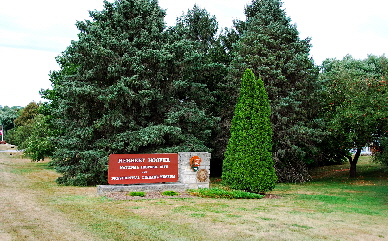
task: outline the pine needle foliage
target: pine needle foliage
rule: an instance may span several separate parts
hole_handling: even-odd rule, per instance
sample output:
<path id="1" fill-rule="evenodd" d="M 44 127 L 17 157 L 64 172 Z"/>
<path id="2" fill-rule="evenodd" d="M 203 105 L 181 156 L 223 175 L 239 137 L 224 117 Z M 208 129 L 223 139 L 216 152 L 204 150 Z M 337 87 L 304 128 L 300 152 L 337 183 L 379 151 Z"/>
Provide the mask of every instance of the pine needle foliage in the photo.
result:
<path id="1" fill-rule="evenodd" d="M 252 192 L 264 193 L 273 189 L 277 180 L 274 167 L 271 150 L 272 150 L 272 130 L 270 120 L 271 111 L 263 81 L 260 79 L 256 80 L 255 76 L 251 70 L 247 69 L 243 75 L 240 93 L 233 117 L 230 131 L 231 137 L 228 143 L 223 166 L 223 173 L 222 178 L 224 183 L 234 189 L 244 190 Z"/>
<path id="2" fill-rule="evenodd" d="M 165 12 L 160 8 L 156 0 L 124 0 L 111 2 L 105 1 L 103 11 L 90 11 L 91 20 L 77 22 L 76 26 L 80 31 L 78 40 L 73 42 L 57 59 L 61 69 L 50 74 L 54 89 L 43 92 L 44 97 L 51 101 L 49 107 L 55 127 L 59 133 L 55 140 L 56 149 L 53 155 L 51 165 L 63 175 L 57 181 L 62 184 L 83 186 L 88 185 L 103 184 L 107 182 L 107 165 L 109 153 L 172 153 L 186 151 L 211 151 L 209 144 L 212 132 L 217 126 L 217 118 L 210 114 L 208 110 L 212 97 L 207 86 L 196 78 L 204 62 L 204 55 L 198 52 L 195 42 L 166 29 L 164 21 Z"/>
<path id="3" fill-rule="evenodd" d="M 310 39 L 300 39 L 298 30 L 282 8 L 282 0 L 254 0 L 245 8 L 246 21 L 235 21 L 235 27 L 238 33 L 238 41 L 233 45 L 234 57 L 229 69 L 229 83 L 235 83 L 241 78 L 241 72 L 248 68 L 252 70 L 255 75 L 260 77 L 264 82 L 272 110 L 271 120 L 273 131 L 273 156 L 278 177 L 280 182 L 302 182 L 310 180 L 306 164 L 314 162 L 317 151 L 316 145 L 321 141 L 321 133 L 318 114 L 319 106 L 318 100 L 315 96 L 319 86 L 317 80 L 318 70 L 309 56 L 310 46 Z"/>

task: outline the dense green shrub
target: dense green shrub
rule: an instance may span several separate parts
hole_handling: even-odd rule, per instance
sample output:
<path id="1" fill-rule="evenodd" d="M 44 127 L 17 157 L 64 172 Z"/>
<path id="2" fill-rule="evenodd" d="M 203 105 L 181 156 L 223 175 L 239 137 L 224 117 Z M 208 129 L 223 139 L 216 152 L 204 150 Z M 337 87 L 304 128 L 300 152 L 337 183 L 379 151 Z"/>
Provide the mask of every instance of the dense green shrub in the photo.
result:
<path id="1" fill-rule="evenodd" d="M 126 195 L 133 196 L 137 196 L 144 197 L 145 196 L 145 192 L 131 192 Z"/>
<path id="2" fill-rule="evenodd" d="M 199 188 L 201 189 L 189 190 L 189 194 L 196 196 L 207 198 L 217 198 L 238 199 L 259 199 L 263 197 L 264 196 L 256 193 L 252 193 L 239 190 L 226 190 L 218 188 Z"/>
<path id="3" fill-rule="evenodd" d="M 179 193 L 174 191 L 165 191 L 161 193 L 162 195 L 167 196 L 175 196 L 179 195 Z"/>
<path id="4" fill-rule="evenodd" d="M 222 178 L 224 183 L 234 189 L 244 190 L 262 193 L 273 189 L 277 180 L 272 157 L 272 132 L 270 120 L 270 107 L 268 101 L 268 97 L 261 79 L 256 80 L 252 70 L 246 70 L 242 79 L 240 94 L 235 110 L 230 130 L 231 134 L 225 155 Z"/>

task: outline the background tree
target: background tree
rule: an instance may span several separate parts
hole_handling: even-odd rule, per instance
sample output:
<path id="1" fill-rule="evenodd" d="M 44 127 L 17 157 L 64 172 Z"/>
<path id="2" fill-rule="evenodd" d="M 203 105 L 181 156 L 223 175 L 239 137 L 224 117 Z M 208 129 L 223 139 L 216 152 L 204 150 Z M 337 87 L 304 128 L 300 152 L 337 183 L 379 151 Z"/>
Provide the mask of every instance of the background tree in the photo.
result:
<path id="1" fill-rule="evenodd" d="M 336 158 L 347 158 L 350 163 L 350 177 L 356 177 L 356 167 L 361 151 L 364 146 L 369 146 L 380 143 L 380 138 L 385 135 L 388 129 L 387 115 L 388 111 L 387 101 L 388 97 L 387 77 L 388 73 L 388 59 L 384 56 L 379 57 L 371 55 L 366 60 L 357 60 L 348 55 L 341 60 L 328 59 L 323 62 L 322 72 L 320 76 L 324 89 L 326 104 L 326 121 L 328 129 L 331 134 L 331 138 L 335 138 L 337 146 L 332 150 L 340 154 Z M 353 157 L 349 152 L 353 147 L 357 150 Z"/>
<path id="2" fill-rule="evenodd" d="M 231 35 L 237 37 L 237 42 L 233 46 L 234 57 L 229 72 L 228 80 L 231 85 L 235 85 L 242 71 L 249 68 L 264 81 L 271 107 L 271 121 L 273 129 L 273 156 L 279 181 L 302 182 L 309 179 L 307 164 L 315 161 L 315 157 L 319 150 L 316 147 L 322 137 L 318 119 L 319 104 L 316 95 L 318 88 L 317 76 L 318 70 L 309 56 L 310 46 L 310 39 L 300 40 L 296 26 L 291 24 L 291 20 L 282 8 L 282 2 L 278 0 L 255 0 L 245 8 L 246 21 L 235 21 L 235 31 Z M 226 116 L 224 122 L 231 118 Z M 224 113 L 232 113 L 226 109 Z"/>
<path id="3" fill-rule="evenodd" d="M 54 152 L 55 148 L 53 144 L 52 139 L 55 133 L 55 132 L 51 127 L 49 120 L 47 119 L 51 118 L 43 115 L 43 114 L 39 114 L 33 119 L 31 131 L 29 137 L 23 142 L 22 147 L 26 150 L 24 150 L 23 154 L 28 157 L 33 161 L 38 161 L 43 160 L 47 157 L 52 156 L 53 152 Z"/>
<path id="4" fill-rule="evenodd" d="M 18 146 L 19 149 L 24 149 L 25 147 L 24 143 L 30 136 L 33 130 L 34 126 L 34 119 L 38 114 L 38 104 L 34 102 L 31 102 L 25 107 L 19 110 L 18 118 L 17 116 L 13 121 L 13 122 L 15 126 L 16 127 L 9 131 L 8 138 L 8 142 Z"/>
<path id="5" fill-rule="evenodd" d="M 112 153 L 139 153 L 193 151 L 212 151 L 207 145 L 210 141 L 212 131 L 217 125 L 217 119 L 207 112 L 211 98 L 207 85 L 195 78 L 204 60 L 202 55 L 197 51 L 194 41 L 165 30 L 164 18 L 165 12 L 161 10 L 156 1 L 142 0 L 125 0 L 127 1 L 104 2 L 104 10 L 90 12 L 91 19 L 76 24 L 80 32 L 78 41 L 74 41 L 57 59 L 61 69 L 50 74 L 54 89 L 43 94 L 51 101 L 49 107 L 52 123 L 58 131 L 52 165 L 63 175 L 57 182 L 74 185 L 85 185 L 107 183 L 107 165 L 108 155 Z"/>
<path id="6" fill-rule="evenodd" d="M 16 106 L 11 107 L 5 106 L 4 107 L 0 106 L 0 125 L 3 125 L 3 128 L 6 136 L 8 130 L 10 130 L 15 127 L 14 121 L 20 114 L 21 109 L 23 109 L 22 107 Z"/>
<path id="7" fill-rule="evenodd" d="M 272 130 L 270 120 L 271 111 L 268 101 L 268 97 L 261 79 L 257 80 L 251 70 L 246 70 L 242 79 L 240 94 L 235 110 L 230 130 L 231 132 L 231 137 L 228 143 L 224 161 L 222 178 L 223 182 L 232 188 L 262 193 L 273 189 L 277 180 L 272 157 Z"/>
<path id="8" fill-rule="evenodd" d="M 35 102 L 31 102 L 25 107 L 24 107 L 19 116 L 14 120 L 15 126 L 23 126 L 31 123 L 35 117 L 38 113 L 38 109 L 39 107 L 37 103 Z"/>
<path id="9" fill-rule="evenodd" d="M 379 144 L 377 150 L 375 150 L 374 157 L 373 155 L 375 161 L 387 166 L 388 166 L 388 142 L 387 131 L 384 136 L 379 139 Z"/>

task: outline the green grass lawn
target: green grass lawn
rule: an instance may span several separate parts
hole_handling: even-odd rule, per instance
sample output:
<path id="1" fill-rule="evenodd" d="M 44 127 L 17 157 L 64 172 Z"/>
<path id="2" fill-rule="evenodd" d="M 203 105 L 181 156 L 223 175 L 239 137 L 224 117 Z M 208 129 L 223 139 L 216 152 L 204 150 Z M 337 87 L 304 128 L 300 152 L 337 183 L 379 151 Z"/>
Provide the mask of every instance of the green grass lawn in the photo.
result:
<path id="1" fill-rule="evenodd" d="M 358 176 L 355 180 L 348 177 L 349 171 L 347 164 L 331 166 L 320 168 L 313 171 L 314 181 L 303 184 L 279 184 L 274 192 L 284 196 L 290 196 L 301 205 L 313 207 L 315 204 L 315 209 L 323 213 L 343 213 L 343 215 L 350 214 L 352 215 L 357 214 L 374 215 L 378 216 L 386 212 L 388 207 L 388 169 L 378 164 L 370 162 L 370 157 L 362 157 L 358 166 Z"/>
<path id="2" fill-rule="evenodd" d="M 281 197 L 274 199 L 232 199 L 194 198 L 178 198 L 124 201 L 115 201 L 105 197 L 96 196 L 96 187 L 75 187 L 59 186 L 55 183 L 56 173 L 47 167 L 47 163 L 33 163 L 16 156 L 7 156 L 1 153 L 1 172 L 9 173 L 9 180 L 15 177 L 12 191 L 16 196 L 15 189 L 28 194 L 29 200 L 38 211 L 33 208 L 18 215 L 0 216 L 3 226 L 0 225 L 0 238 L 7 233 L 19 240 L 50 240 L 50 224 L 48 215 L 60 215 L 70 222 L 56 225 L 71 225 L 83 237 L 90 237 L 90 240 L 388 240 L 388 230 L 386 226 L 388 222 L 388 169 L 371 162 L 369 157 L 362 157 L 358 166 L 359 177 L 355 179 L 348 179 L 348 165 L 338 165 L 321 168 L 312 171 L 313 181 L 305 184 L 280 184 L 270 193 Z M 29 226 L 34 238 L 26 238 L 20 225 L 34 213 L 34 226 Z M 7 202 L 7 210 L 18 209 L 11 204 L 12 197 L 0 197 Z M 216 178 L 210 186 L 222 187 Z M 8 186 L 3 183 L 2 190 L 7 190 Z M 69 238 L 62 240 L 77 240 Z"/>

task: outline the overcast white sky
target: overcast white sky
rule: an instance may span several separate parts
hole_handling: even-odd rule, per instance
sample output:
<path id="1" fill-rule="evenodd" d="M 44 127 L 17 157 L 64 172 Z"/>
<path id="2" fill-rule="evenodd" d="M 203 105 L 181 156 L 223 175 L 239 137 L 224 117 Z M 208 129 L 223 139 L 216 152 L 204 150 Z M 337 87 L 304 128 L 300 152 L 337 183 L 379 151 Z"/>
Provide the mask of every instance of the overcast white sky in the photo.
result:
<path id="1" fill-rule="evenodd" d="M 39 89 L 49 89 L 51 85 L 48 75 L 51 70 L 59 69 L 54 59 L 70 44 L 70 40 L 77 40 L 78 31 L 75 26 L 75 20 L 83 20 L 88 18 L 88 10 L 101 10 L 103 6 L 103 0 L 68 0 L 64 1 L 42 0 L 20 0 L 14 1 L 0 0 L 0 106 L 25 106 L 32 101 L 40 101 Z M 327 58 L 333 58 L 342 59 L 346 54 L 350 54 L 356 58 L 365 59 L 368 54 L 382 55 L 388 53 L 388 15 L 386 11 L 388 7 L 388 0 L 371 0 L 367 1 L 355 0 L 283 0 L 287 15 L 296 23 L 302 39 L 308 37 L 312 38 L 313 47 L 310 53 L 317 65 Z M 193 7 L 195 3 L 217 17 L 220 27 L 231 27 L 233 19 L 244 19 L 244 7 L 252 0 L 236 0 L 232 1 L 218 0 L 159 0 L 160 6 L 167 10 L 166 23 L 173 26 L 177 17 Z"/>

